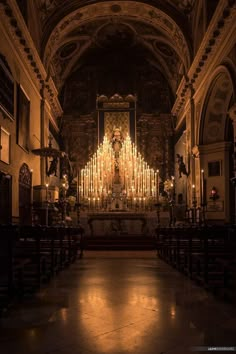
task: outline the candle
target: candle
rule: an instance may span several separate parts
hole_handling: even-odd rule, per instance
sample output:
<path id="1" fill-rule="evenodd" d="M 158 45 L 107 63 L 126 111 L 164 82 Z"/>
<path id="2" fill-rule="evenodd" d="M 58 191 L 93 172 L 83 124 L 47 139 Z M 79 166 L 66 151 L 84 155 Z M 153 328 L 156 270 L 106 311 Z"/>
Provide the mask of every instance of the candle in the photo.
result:
<path id="1" fill-rule="evenodd" d="M 31 204 L 33 201 L 33 169 L 30 170 L 31 174 Z"/>
<path id="2" fill-rule="evenodd" d="M 146 206 L 154 201 L 159 201 L 159 170 L 155 171 L 149 167 L 137 149 L 128 136 L 123 141 L 119 151 L 114 151 L 112 144 L 105 135 L 102 145 L 101 143 L 96 152 L 91 158 L 79 175 L 77 191 L 79 197 L 86 201 L 89 197 L 91 202 L 87 204 L 94 208 L 94 198 L 96 198 L 96 204 L 99 196 L 100 200 L 99 204 L 103 203 L 101 198 L 106 197 L 107 191 L 111 189 L 114 183 L 119 183 L 126 192 L 126 198 L 135 197 L 137 201 L 140 205 L 140 197 L 143 205 L 143 198 L 146 198 L 145 204 Z"/>
<path id="3" fill-rule="evenodd" d="M 205 201 L 204 198 L 205 200 L 204 193 L 204 171 L 202 168 L 201 173 L 201 184 L 200 182 L 201 190 L 201 205 L 203 205 Z"/>
<path id="4" fill-rule="evenodd" d="M 48 201 L 48 188 L 49 184 L 47 182 L 45 186 L 46 186 L 46 201 Z"/>
<path id="5" fill-rule="evenodd" d="M 48 225 L 48 188 L 49 184 L 47 182 L 46 184 L 46 215 L 45 220 L 46 218 L 45 223 L 47 227 Z"/>
<path id="6" fill-rule="evenodd" d="M 77 169 L 77 201 L 79 204 L 79 172 Z M 81 179 L 82 181 L 82 178 Z"/>
<path id="7" fill-rule="evenodd" d="M 172 192 L 172 199 L 174 202 L 175 196 L 175 177 L 173 176 L 171 176 L 172 184 L 171 182 Z"/>
<path id="8" fill-rule="evenodd" d="M 194 183 L 192 186 L 192 196 L 194 202 L 196 199 L 196 189 Z"/>
<path id="9" fill-rule="evenodd" d="M 157 170 L 156 173 L 156 186 L 157 200 L 157 204 L 159 201 L 159 170 Z"/>

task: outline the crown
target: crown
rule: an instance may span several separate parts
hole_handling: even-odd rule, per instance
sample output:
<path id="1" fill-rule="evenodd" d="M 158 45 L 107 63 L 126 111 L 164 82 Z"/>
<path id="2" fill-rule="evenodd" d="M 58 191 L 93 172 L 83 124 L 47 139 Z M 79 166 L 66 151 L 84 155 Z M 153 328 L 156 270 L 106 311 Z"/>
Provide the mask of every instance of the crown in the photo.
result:
<path id="1" fill-rule="evenodd" d="M 114 126 L 113 127 L 113 132 L 118 130 L 118 131 L 122 132 L 120 131 L 122 130 L 120 126 L 119 128 Z"/>

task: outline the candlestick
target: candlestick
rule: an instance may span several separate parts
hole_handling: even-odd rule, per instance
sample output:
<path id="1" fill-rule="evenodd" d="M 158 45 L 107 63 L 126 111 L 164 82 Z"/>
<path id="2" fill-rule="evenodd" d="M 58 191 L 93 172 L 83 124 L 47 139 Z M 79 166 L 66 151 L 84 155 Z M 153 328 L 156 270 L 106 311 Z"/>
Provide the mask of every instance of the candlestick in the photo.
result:
<path id="1" fill-rule="evenodd" d="M 31 174 L 31 205 L 33 205 L 33 169 L 30 170 Z"/>
<path id="2" fill-rule="evenodd" d="M 157 176 L 156 182 L 157 186 L 156 186 L 157 200 L 157 204 L 159 201 L 159 170 L 157 170 L 156 173 L 156 178 Z"/>
<path id="3" fill-rule="evenodd" d="M 202 168 L 201 173 L 201 184 L 200 182 L 201 190 L 201 205 L 204 205 L 205 201 L 204 190 L 204 171 Z"/>
<path id="4" fill-rule="evenodd" d="M 45 186 L 46 186 L 46 215 L 45 220 L 46 218 L 45 223 L 47 227 L 48 225 L 48 188 L 49 184 L 47 182 Z"/>
<path id="5" fill-rule="evenodd" d="M 196 189 L 194 183 L 192 186 L 192 196 L 194 202 L 196 199 Z"/>
<path id="6" fill-rule="evenodd" d="M 77 203 L 79 203 L 79 172 L 77 169 L 77 183 L 76 187 L 77 191 Z"/>
<path id="7" fill-rule="evenodd" d="M 46 186 L 46 201 L 48 201 L 48 188 L 49 184 L 47 182 L 45 186 Z"/>

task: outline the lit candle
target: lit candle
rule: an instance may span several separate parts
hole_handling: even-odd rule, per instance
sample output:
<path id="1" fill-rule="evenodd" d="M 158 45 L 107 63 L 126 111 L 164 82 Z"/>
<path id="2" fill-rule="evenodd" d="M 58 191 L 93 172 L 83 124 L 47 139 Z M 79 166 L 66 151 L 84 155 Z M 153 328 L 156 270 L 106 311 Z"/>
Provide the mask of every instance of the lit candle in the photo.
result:
<path id="1" fill-rule="evenodd" d="M 30 170 L 31 174 L 31 202 L 33 202 L 33 169 Z"/>
<path id="2" fill-rule="evenodd" d="M 79 172 L 77 168 L 77 203 L 79 203 Z M 82 182 L 82 177 L 81 180 Z"/>
<path id="3" fill-rule="evenodd" d="M 157 200 L 157 204 L 159 201 L 159 170 L 157 170 L 156 175 L 156 186 Z"/>
<path id="4" fill-rule="evenodd" d="M 46 186 L 46 201 L 48 201 L 48 188 L 49 184 L 47 182 L 45 186 Z"/>
<path id="5" fill-rule="evenodd" d="M 196 199 L 196 189 L 194 183 L 192 186 L 192 196 L 194 202 Z"/>
<path id="6" fill-rule="evenodd" d="M 64 183 L 62 183 L 63 191 L 63 195 L 65 198 L 66 194 L 66 184 Z"/>
<path id="7" fill-rule="evenodd" d="M 201 173 L 201 185 L 200 183 L 201 187 L 201 205 L 203 205 L 205 201 L 204 198 L 205 200 L 204 191 L 204 171 L 202 168 Z"/>
<path id="8" fill-rule="evenodd" d="M 46 184 L 46 216 L 45 220 L 46 218 L 45 223 L 47 227 L 48 225 L 48 188 L 49 184 L 47 182 Z"/>

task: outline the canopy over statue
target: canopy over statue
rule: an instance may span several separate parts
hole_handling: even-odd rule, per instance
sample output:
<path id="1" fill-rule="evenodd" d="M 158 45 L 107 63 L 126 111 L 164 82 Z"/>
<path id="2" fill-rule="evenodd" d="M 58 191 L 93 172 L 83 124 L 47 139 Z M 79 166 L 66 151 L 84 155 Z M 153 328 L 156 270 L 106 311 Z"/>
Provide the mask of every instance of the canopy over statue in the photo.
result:
<path id="1" fill-rule="evenodd" d="M 119 128 L 122 133 L 123 139 L 130 135 L 132 141 L 136 143 L 136 97 L 132 95 L 128 95 L 125 97 L 116 94 L 108 98 L 107 96 L 103 95 L 97 97 L 98 126 L 98 140 L 100 144 L 103 140 L 105 134 L 110 142 L 112 138 L 114 133 L 114 127 Z"/>

